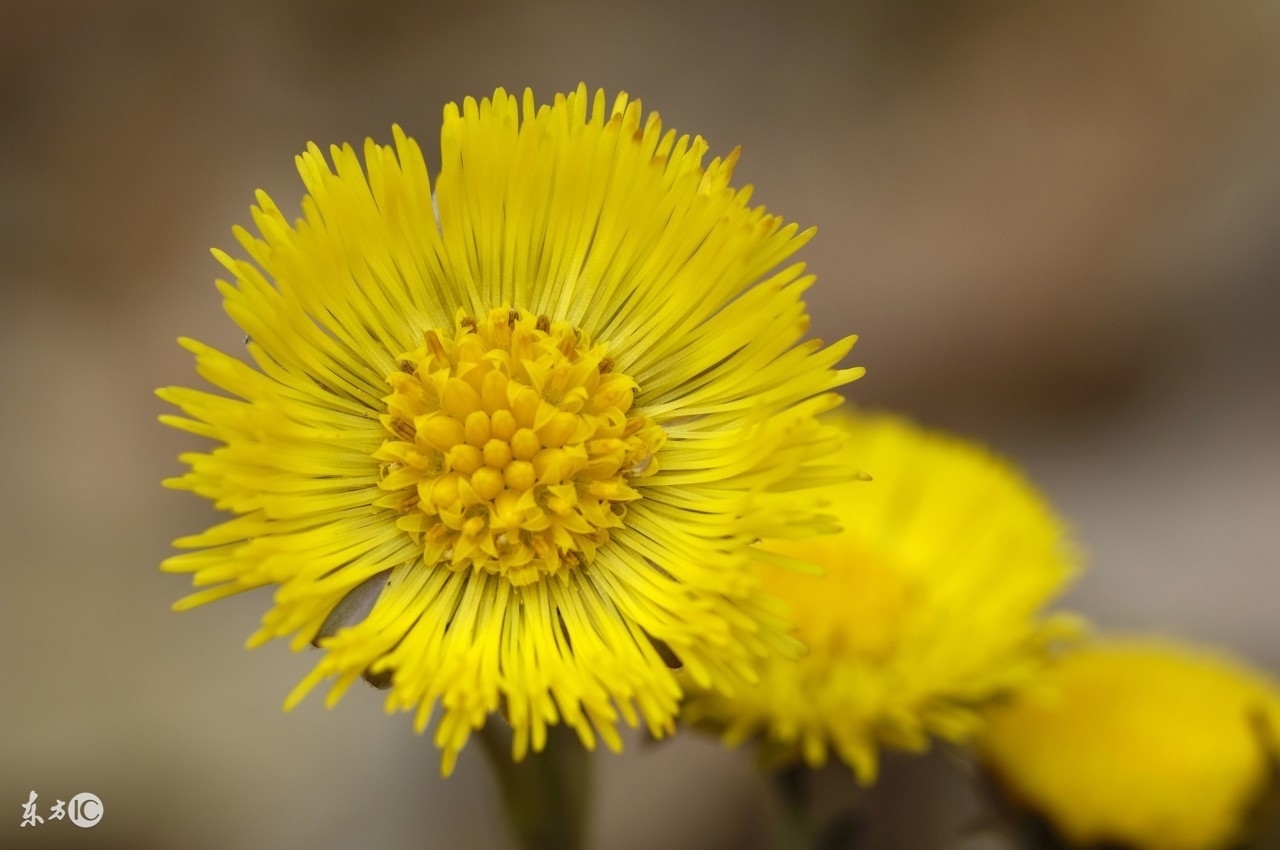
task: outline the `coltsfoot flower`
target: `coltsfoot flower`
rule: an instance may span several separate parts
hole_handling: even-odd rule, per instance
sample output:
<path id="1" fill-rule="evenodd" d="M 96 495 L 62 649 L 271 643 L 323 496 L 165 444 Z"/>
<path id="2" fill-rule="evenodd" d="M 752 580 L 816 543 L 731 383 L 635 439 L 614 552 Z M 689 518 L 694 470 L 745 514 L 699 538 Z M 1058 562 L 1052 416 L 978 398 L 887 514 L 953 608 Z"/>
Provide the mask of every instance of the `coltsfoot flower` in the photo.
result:
<path id="1" fill-rule="evenodd" d="M 787 645 L 784 627 L 751 568 L 750 545 L 760 538 L 830 530 L 807 491 L 841 472 L 833 455 L 842 435 L 814 418 L 840 401 L 831 391 L 861 374 L 834 368 L 854 342 L 803 341 L 809 324 L 801 295 L 813 280 L 801 264 L 779 266 L 812 236 L 750 204 L 751 189 L 729 187 L 737 151 L 704 165 L 706 142 L 675 134 L 623 94 L 612 101 L 581 88 L 547 106 L 506 94 L 446 107 L 434 191 L 418 144 L 394 127 L 394 147 L 365 142 L 362 161 L 350 146 L 308 150 L 296 161 L 308 193 L 293 224 L 263 192 L 251 213 L 259 234 L 233 231 L 249 260 L 214 252 L 235 280 L 218 284 L 228 313 L 247 335 L 250 364 L 185 338 L 201 376 L 230 396 L 178 387 L 159 392 L 186 414 L 162 420 L 221 444 L 183 457 L 191 471 L 165 483 L 206 497 L 235 518 L 175 545 L 192 550 L 164 562 L 205 588 L 176 604 L 184 609 L 262 585 L 276 587 L 274 602 L 250 644 L 288 636 L 298 650 L 314 641 L 324 657 L 286 701 L 290 707 L 321 680 L 334 679 L 329 704 L 361 676 L 388 689 L 387 708 L 414 711 L 419 732 L 442 705 L 435 735 L 447 774 L 471 732 L 500 710 L 514 727 L 514 756 L 543 747 L 548 724 L 568 723 L 586 744 L 619 747 L 618 718 L 661 736 L 672 729 L 681 689 L 669 665 L 678 659 L 692 681 L 714 689 L 752 675 L 755 656 Z"/>
<path id="2" fill-rule="evenodd" d="M 765 762 L 777 765 L 801 759 L 813 768 L 824 764 L 831 749 L 868 785 L 877 775 L 879 746 L 922 751 L 932 736 L 962 742 L 977 730 L 981 706 L 1021 685 L 1039 668 L 1053 639 L 1074 632 L 1079 624 L 1064 615 L 1042 616 L 1041 611 L 1076 571 L 1076 554 L 1055 514 L 1014 469 L 977 447 L 886 414 L 846 414 L 831 417 L 849 434 L 849 450 L 874 481 L 846 480 L 823 489 L 844 527 L 840 534 L 804 540 L 765 540 L 757 550 L 765 588 L 785 603 L 809 654 L 795 660 L 774 654 L 761 665 L 759 686 L 738 688 L 731 696 L 695 686 L 683 714 L 688 722 L 718 731 L 731 746 L 759 737 Z M 796 561 L 820 565 L 825 576 L 797 571 Z"/>
<path id="3" fill-rule="evenodd" d="M 1250 814 L 1275 779 L 1280 762 L 1280 688 L 1261 674 L 1224 657 L 1158 640 L 1121 639 L 1099 642 L 1066 654 L 1046 672 L 1039 686 L 1010 704 L 992 710 L 978 745 L 997 781 L 1013 799 L 1044 816 L 1072 846 L 1122 846 L 1139 850 L 1221 850 L 1238 845 Z"/>

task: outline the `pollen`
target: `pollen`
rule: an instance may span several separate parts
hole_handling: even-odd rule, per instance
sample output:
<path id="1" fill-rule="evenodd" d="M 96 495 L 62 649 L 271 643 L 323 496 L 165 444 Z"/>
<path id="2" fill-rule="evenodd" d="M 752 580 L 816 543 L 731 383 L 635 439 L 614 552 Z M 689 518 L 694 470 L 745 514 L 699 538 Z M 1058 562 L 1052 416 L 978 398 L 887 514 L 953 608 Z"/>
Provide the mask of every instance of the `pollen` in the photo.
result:
<path id="1" fill-rule="evenodd" d="M 458 313 L 454 330 L 428 329 L 419 348 L 398 357 L 402 366 L 386 377 L 391 388 L 381 420 L 388 436 L 372 457 L 381 462 L 378 505 L 399 511 L 398 526 L 423 546 L 424 563 L 503 576 L 513 585 L 528 585 L 553 575 L 565 580 L 570 569 L 591 563 L 613 529 L 622 527 L 626 504 L 642 497 L 631 484 L 658 471 L 655 455 L 666 437 L 661 427 L 631 409 L 638 384 L 616 368 L 604 345 L 596 344 L 578 327 L 503 306 L 480 318 Z"/>

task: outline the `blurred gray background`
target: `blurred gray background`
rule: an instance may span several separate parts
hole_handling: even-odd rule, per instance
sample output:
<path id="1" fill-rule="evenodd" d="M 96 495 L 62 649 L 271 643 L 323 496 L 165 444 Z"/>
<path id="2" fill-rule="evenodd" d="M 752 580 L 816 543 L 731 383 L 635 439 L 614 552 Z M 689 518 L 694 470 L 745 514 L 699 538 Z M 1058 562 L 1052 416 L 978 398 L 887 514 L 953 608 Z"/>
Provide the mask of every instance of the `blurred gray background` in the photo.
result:
<path id="1" fill-rule="evenodd" d="M 259 186 L 292 211 L 302 194 L 291 160 L 306 144 L 389 138 L 392 121 L 419 138 L 433 164 L 443 103 L 531 85 L 541 101 L 578 84 L 631 92 L 678 130 L 704 134 L 716 154 L 744 145 L 737 181 L 756 184 L 756 201 L 820 233 L 803 254 L 820 278 L 810 297 L 817 335 L 862 334 L 852 360 L 869 368 L 851 395 L 984 440 L 1023 463 L 1073 524 L 1093 563 L 1068 601 L 1109 630 L 1163 630 L 1227 647 L 1274 673 L 1280 671 L 1280 335 L 1280 5 L 1273 2 L 1008 4 L 861 2 L 583 3 L 139 2 L 0 2 L 0 454 L 3 581 L 0 615 L 0 847 L 226 848 L 508 847 L 482 755 L 472 747 L 448 782 L 437 777 L 437 753 L 404 716 L 384 717 L 379 694 L 357 688 L 329 713 L 315 697 L 283 716 L 281 700 L 315 660 L 281 646 L 241 649 L 269 600 L 259 593 L 178 616 L 167 609 L 188 584 L 155 569 L 173 539 L 214 521 L 203 501 L 158 487 L 198 441 L 159 426 L 153 388 L 198 380 L 174 337 L 186 334 L 233 351 L 241 335 L 221 312 L 209 246 L 227 247 Z M 690 737 L 601 759 L 596 842 L 600 848 L 746 848 L 758 846 L 768 798 L 745 757 Z M 944 759 L 897 759 L 871 797 L 877 848 L 988 847 L 982 838 L 944 840 L 976 816 L 963 774 Z M 104 799 L 104 823 L 84 832 L 65 822 L 20 830 L 21 805 L 35 788 L 42 807 L 87 790 Z"/>

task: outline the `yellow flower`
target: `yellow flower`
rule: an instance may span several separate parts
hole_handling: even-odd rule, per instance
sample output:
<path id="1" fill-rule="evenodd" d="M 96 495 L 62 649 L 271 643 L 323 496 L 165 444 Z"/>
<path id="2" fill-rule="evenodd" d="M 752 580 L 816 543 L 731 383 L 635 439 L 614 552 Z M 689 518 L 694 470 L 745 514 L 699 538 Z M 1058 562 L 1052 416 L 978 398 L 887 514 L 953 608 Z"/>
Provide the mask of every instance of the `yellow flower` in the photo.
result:
<path id="1" fill-rule="evenodd" d="M 750 568 L 750 545 L 764 534 L 823 532 L 831 523 L 795 492 L 827 480 L 840 434 L 814 418 L 840 401 L 830 391 L 861 373 L 833 368 L 854 343 L 801 342 L 809 325 L 801 294 L 813 281 L 800 264 L 777 267 L 812 236 L 749 204 L 751 189 L 728 186 L 738 151 L 704 165 L 705 141 L 664 131 L 657 116 L 621 94 L 612 103 L 582 86 L 548 106 L 505 94 L 446 106 L 434 191 L 418 144 L 394 127 L 394 148 L 365 141 L 363 165 L 351 146 L 330 149 L 331 164 L 313 144 L 296 161 L 308 194 L 294 224 L 261 192 L 251 213 L 260 236 L 233 231 L 249 261 L 214 252 L 236 280 L 218 283 L 228 314 L 245 331 L 252 365 L 185 338 L 201 376 L 232 397 L 176 387 L 158 393 L 187 414 L 162 420 L 222 445 L 183 457 L 191 471 L 165 483 L 207 497 L 236 518 L 175 544 L 193 550 L 163 563 L 206 587 L 176 604 L 183 609 L 259 586 L 276 586 L 274 603 L 249 645 L 289 635 L 298 650 L 315 641 L 324 657 L 285 702 L 289 708 L 322 679 L 335 678 L 329 704 L 361 676 L 388 689 L 387 710 L 414 710 L 419 732 L 444 708 L 435 735 L 447 774 L 471 732 L 500 709 L 514 727 L 514 757 L 543 747 L 548 724 L 568 723 L 590 748 L 598 736 L 616 750 L 618 717 L 658 735 L 671 731 L 681 689 L 663 658 L 678 657 L 695 682 L 722 688 L 752 673 L 752 658 L 789 640 Z"/>
<path id="2" fill-rule="evenodd" d="M 1251 810 L 1265 791 L 1280 756 L 1280 690 L 1261 675 L 1227 659 L 1155 640 L 1117 640 L 1093 644 L 1066 655 L 1045 674 L 1042 685 L 1008 706 L 993 710 L 979 744 L 986 763 L 1009 794 L 1046 817 L 1067 840 L 1082 845 L 1110 842 L 1140 850 L 1217 850 L 1235 845 Z"/>
<path id="3" fill-rule="evenodd" d="M 685 720 L 719 730 L 731 746 L 761 736 L 767 762 L 802 757 L 811 767 L 824 764 L 830 747 L 867 785 L 875 780 L 879 745 L 920 752 L 932 735 L 959 742 L 976 731 L 981 705 L 1023 683 L 1039 668 L 1047 643 L 1072 627 L 1067 617 L 1041 618 L 1038 612 L 1074 572 L 1075 559 L 1058 520 L 1019 474 L 981 449 L 887 415 L 838 416 L 872 482 L 850 480 L 824 488 L 845 529 L 838 535 L 797 541 L 766 540 L 759 549 L 764 587 L 786 603 L 809 654 L 795 661 L 774 655 L 762 665 L 759 686 L 741 688 L 729 697 L 698 688 L 685 706 Z M 826 571 L 823 577 L 798 573 L 791 559 L 816 563 Z"/>

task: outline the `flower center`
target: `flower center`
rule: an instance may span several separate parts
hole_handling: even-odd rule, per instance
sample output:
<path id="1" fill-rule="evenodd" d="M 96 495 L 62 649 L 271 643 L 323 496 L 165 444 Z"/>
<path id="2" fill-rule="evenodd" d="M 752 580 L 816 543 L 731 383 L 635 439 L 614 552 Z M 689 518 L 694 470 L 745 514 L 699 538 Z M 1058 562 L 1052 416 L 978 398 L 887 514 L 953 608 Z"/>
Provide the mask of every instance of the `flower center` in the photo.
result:
<path id="1" fill-rule="evenodd" d="M 655 456 L 666 434 L 645 415 L 629 414 L 637 384 L 629 376 L 615 371 L 603 345 L 593 345 L 587 335 L 573 325 L 502 308 L 481 319 L 460 314 L 453 332 L 427 330 L 422 347 L 401 356 L 400 370 L 387 377 L 393 390 L 381 421 L 392 435 L 372 457 L 382 462 L 379 487 L 388 493 L 375 503 L 402 513 L 396 524 L 422 543 L 425 563 L 504 575 L 513 585 L 525 585 L 592 561 L 598 548 L 608 541 L 611 529 L 622 526 L 626 503 L 641 497 L 628 481 L 657 472 Z"/>
<path id="2" fill-rule="evenodd" d="M 784 573 L 776 567 L 765 567 L 764 588 L 783 599 L 798 630 L 798 635 L 810 648 L 843 658 L 854 657 L 873 662 L 884 661 L 892 654 L 902 637 L 910 611 L 918 605 L 919 589 L 902 569 L 859 552 L 843 534 L 797 541 L 772 539 L 764 544 L 768 549 L 823 565 L 827 573 L 822 577 Z"/>

